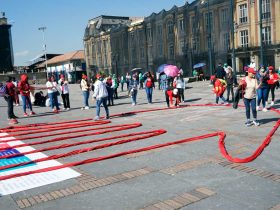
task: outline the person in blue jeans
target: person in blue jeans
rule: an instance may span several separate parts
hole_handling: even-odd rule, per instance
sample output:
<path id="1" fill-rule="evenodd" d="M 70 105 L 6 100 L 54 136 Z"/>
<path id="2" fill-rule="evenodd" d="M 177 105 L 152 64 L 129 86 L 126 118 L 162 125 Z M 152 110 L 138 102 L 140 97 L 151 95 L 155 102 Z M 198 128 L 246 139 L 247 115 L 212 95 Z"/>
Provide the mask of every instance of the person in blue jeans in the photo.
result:
<path id="1" fill-rule="evenodd" d="M 100 120 L 100 111 L 101 103 L 105 109 L 106 115 L 106 119 L 109 119 L 109 111 L 107 103 L 108 97 L 108 93 L 106 88 L 106 84 L 103 81 L 103 77 L 101 74 L 97 74 L 96 76 L 97 80 L 94 85 L 95 86 L 93 95 L 93 99 L 97 100 L 96 101 L 96 115 L 95 120 Z"/>
<path id="2" fill-rule="evenodd" d="M 267 111 L 266 104 L 266 100 L 268 93 L 268 81 L 269 79 L 268 74 L 264 67 L 261 67 L 259 71 L 256 74 L 256 78 L 258 82 L 258 84 L 261 84 L 259 88 L 257 90 L 257 97 L 258 95 L 257 104 L 257 111 L 261 111 L 261 110 L 265 112 Z M 262 109 L 260 108 L 260 104 L 262 101 Z"/>
<path id="3" fill-rule="evenodd" d="M 148 72 L 144 75 L 145 81 L 144 83 L 146 92 L 148 103 L 149 104 L 153 103 L 152 102 L 152 98 L 153 88 L 155 88 L 154 79 L 151 74 L 152 73 Z"/>
<path id="4" fill-rule="evenodd" d="M 52 74 L 52 76 L 48 78 L 48 80 L 46 84 L 48 94 L 50 101 L 51 109 L 52 109 L 54 113 L 58 113 L 59 109 L 60 110 L 58 102 L 58 96 L 59 94 L 57 84 L 55 80 L 55 78 Z"/>
<path id="5" fill-rule="evenodd" d="M 247 120 L 245 124 L 248 127 L 254 124 L 255 126 L 259 126 L 260 124 L 257 120 L 256 101 L 256 92 L 259 87 L 260 87 L 261 83 L 259 84 L 258 85 L 257 79 L 253 78 L 256 73 L 254 69 L 253 68 L 249 68 L 248 71 L 248 75 L 245 79 L 246 85 L 244 97 L 244 102 L 246 110 L 246 116 Z M 251 121 L 250 116 L 250 109 L 252 109 L 253 119 L 253 121 Z"/>
<path id="6" fill-rule="evenodd" d="M 131 97 L 132 99 L 132 106 L 135 106 L 137 102 L 136 100 L 138 91 L 138 87 L 139 83 L 137 80 L 137 79 L 136 75 L 133 75 L 132 80 L 130 82 L 129 88 Z"/>

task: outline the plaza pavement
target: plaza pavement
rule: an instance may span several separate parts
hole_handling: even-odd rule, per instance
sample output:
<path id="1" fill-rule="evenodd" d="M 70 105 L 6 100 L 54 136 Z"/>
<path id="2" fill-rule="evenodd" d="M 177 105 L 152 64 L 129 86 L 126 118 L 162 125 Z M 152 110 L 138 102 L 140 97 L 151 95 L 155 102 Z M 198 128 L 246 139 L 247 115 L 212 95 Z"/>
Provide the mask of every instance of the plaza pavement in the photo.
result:
<path id="1" fill-rule="evenodd" d="M 133 209 L 191 209 L 209 209 L 213 210 L 224 209 L 228 210 L 245 209 L 259 210 L 272 209 L 280 209 L 280 153 L 279 130 L 277 130 L 270 144 L 258 158 L 252 162 L 243 164 L 232 164 L 221 155 L 218 146 L 218 136 L 193 142 L 132 154 L 72 168 L 83 175 L 82 176 L 61 182 L 28 190 L 14 194 L 0 197 L 0 210 L 24 209 L 28 210 L 63 209 L 71 210 L 82 209 L 128 210 Z M 169 142 L 223 130 L 226 134 L 226 146 L 230 154 L 236 157 L 246 157 L 252 154 L 270 131 L 279 118 L 278 114 L 271 111 L 265 112 L 258 112 L 258 117 L 261 123 L 259 127 L 245 127 L 245 113 L 244 108 L 233 109 L 229 106 L 209 107 L 189 107 L 151 112 L 138 113 L 110 119 L 112 125 L 138 122 L 143 123 L 141 127 L 114 133 L 102 134 L 103 137 L 120 134 L 157 129 L 164 129 L 168 132 L 159 136 L 59 159 L 60 163 L 66 163 L 115 153 L 162 143 Z M 78 85 L 70 85 L 71 111 L 63 111 L 58 114 L 52 114 L 49 107 L 33 107 L 37 115 L 30 117 L 23 117 L 22 107 L 15 107 L 15 113 L 19 118 L 20 125 L 45 122 L 54 123 L 65 120 L 83 119 L 87 117 L 95 118 L 95 110 L 93 102 L 90 100 L 91 109 L 81 111 L 82 95 Z M 147 104 L 144 90 L 139 91 L 137 106 L 132 107 L 130 101 L 125 92 L 119 92 L 120 99 L 115 100 L 115 106 L 109 108 L 111 114 L 166 107 L 164 96 L 163 92 L 156 89 L 153 95 L 154 104 Z M 185 95 L 186 104 L 205 104 L 214 102 L 214 96 L 208 81 L 188 83 Z M 0 98 L 1 115 L 0 120 L 0 127 L 7 127 L 6 103 Z M 73 150 L 73 148 L 68 148 L 44 152 L 47 156 Z M 67 140 L 66 143 L 91 139 L 93 137 L 84 137 L 74 140 Z M 276 100 L 280 95 L 278 90 L 276 90 Z M 74 148 L 86 148 L 83 144 Z M 280 108 L 279 104 L 275 104 L 274 108 Z M 57 145 L 51 142 L 48 146 Z M 104 108 L 100 111 L 104 116 Z"/>

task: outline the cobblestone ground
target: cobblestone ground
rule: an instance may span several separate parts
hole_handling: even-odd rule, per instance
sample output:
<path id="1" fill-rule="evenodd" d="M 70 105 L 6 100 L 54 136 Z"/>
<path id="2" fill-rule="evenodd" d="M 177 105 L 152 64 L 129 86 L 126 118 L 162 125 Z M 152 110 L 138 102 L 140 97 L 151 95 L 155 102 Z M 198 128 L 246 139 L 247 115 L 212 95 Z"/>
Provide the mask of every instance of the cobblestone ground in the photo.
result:
<path id="1" fill-rule="evenodd" d="M 0 205 L 2 210 L 23 209 L 110 209 L 114 210 L 119 209 L 216 209 L 280 209 L 280 171 L 279 166 L 280 156 L 279 129 L 274 135 L 270 144 L 258 158 L 252 162 L 244 164 L 235 164 L 228 161 L 221 155 L 218 146 L 218 137 L 213 137 L 196 141 L 118 157 L 98 162 L 71 167 L 82 175 L 76 178 L 0 197 Z M 143 125 L 134 129 L 102 134 L 97 138 L 109 137 L 114 135 L 158 129 L 165 129 L 167 133 L 154 137 L 88 152 L 58 159 L 62 164 L 86 159 L 183 139 L 220 131 L 224 131 L 226 135 L 226 146 L 230 154 L 235 157 L 246 157 L 252 154 L 268 134 L 279 118 L 278 114 L 270 110 L 266 112 L 257 112 L 261 125 L 258 127 L 245 127 L 245 110 L 241 107 L 235 110 L 228 106 L 211 107 L 207 106 L 195 107 L 187 106 L 182 108 L 132 114 L 119 117 L 112 117 L 110 125 L 115 125 L 139 122 Z M 83 119 L 87 117 L 94 118 L 95 114 L 94 102 L 90 101 L 91 108 L 87 110 L 81 110 L 82 102 L 82 95 L 78 85 L 71 85 L 71 110 L 53 114 L 49 107 L 33 107 L 37 115 L 30 117 L 23 117 L 22 107 L 15 107 L 15 113 L 19 118 L 20 126 L 32 123 L 54 123 L 67 120 Z M 148 104 L 144 90 L 139 91 L 137 106 L 131 106 L 131 102 L 126 92 L 119 92 L 119 99 L 115 101 L 115 106 L 110 107 L 110 115 L 120 113 L 166 107 L 164 95 L 162 91 L 155 89 L 153 96 L 153 104 Z M 189 83 L 185 92 L 185 105 L 214 103 L 214 96 L 208 82 Z M 99 144 L 97 143 L 43 152 L 49 156 Z M 0 127 L 7 127 L 6 103 L 0 98 L 1 115 L 0 120 Z M 79 142 L 95 138 L 91 136 L 85 136 L 75 139 L 67 139 L 65 143 Z M 279 103 L 275 103 L 274 108 L 279 109 Z M 276 90 L 276 100 L 279 96 L 279 90 Z M 59 145 L 54 142 L 47 145 L 49 146 Z M 41 144 L 33 148 L 42 148 Z M 32 139 L 28 142 L 36 141 Z"/>

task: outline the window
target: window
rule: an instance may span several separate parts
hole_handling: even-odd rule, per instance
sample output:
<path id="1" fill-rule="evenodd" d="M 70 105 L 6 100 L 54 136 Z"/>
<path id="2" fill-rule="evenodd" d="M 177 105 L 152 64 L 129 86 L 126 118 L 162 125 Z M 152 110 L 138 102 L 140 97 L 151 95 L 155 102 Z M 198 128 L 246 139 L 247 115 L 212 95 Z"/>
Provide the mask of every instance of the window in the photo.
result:
<path id="1" fill-rule="evenodd" d="M 131 39 L 131 42 L 135 41 L 134 40 L 134 33 L 133 31 L 130 35 Z"/>
<path id="2" fill-rule="evenodd" d="M 229 45 L 230 41 L 229 43 L 229 33 L 225 33 L 224 35 L 223 33 L 223 48 L 224 50 L 228 50 L 230 46 Z"/>
<path id="3" fill-rule="evenodd" d="M 241 47 L 248 47 L 248 30 L 242 30 L 241 32 L 240 30 L 240 35 Z"/>
<path id="4" fill-rule="evenodd" d="M 152 32 L 151 28 L 148 28 L 147 31 L 147 36 L 149 40 L 152 38 Z"/>
<path id="5" fill-rule="evenodd" d="M 213 28 L 213 24 L 212 20 L 213 20 L 212 16 L 212 12 L 208 13 L 206 13 L 205 16 L 205 20 L 206 30 L 209 31 L 210 31 L 211 28 Z"/>
<path id="6" fill-rule="evenodd" d="M 243 5 L 239 5 L 239 9 L 240 13 L 239 22 L 242 23 L 247 23 L 248 19 L 248 15 L 247 4 L 241 4 Z"/>
<path id="7" fill-rule="evenodd" d="M 229 12 L 228 8 L 225 8 L 221 10 L 221 18 L 220 16 L 221 25 L 224 27 L 228 25 L 229 23 L 229 19 L 228 21 L 229 14 L 228 16 Z"/>
<path id="8" fill-rule="evenodd" d="M 179 51 L 181 55 L 182 54 L 185 53 L 185 49 L 186 51 L 185 46 L 185 41 L 180 41 Z"/>
<path id="9" fill-rule="evenodd" d="M 270 19 L 271 17 L 270 0 L 262 0 L 262 19 Z"/>
<path id="10" fill-rule="evenodd" d="M 193 51 L 196 51 L 194 52 L 198 51 L 198 47 L 199 49 L 198 45 L 199 43 L 198 42 L 198 38 L 192 38 L 192 47 Z"/>
<path id="11" fill-rule="evenodd" d="M 173 58 L 174 56 L 174 47 L 175 46 L 171 45 L 169 47 L 169 58 Z"/>
<path id="12" fill-rule="evenodd" d="M 196 17 L 194 16 L 191 17 L 192 27 L 192 33 L 194 34 L 196 31 L 196 24 L 197 26 L 196 21 Z"/>
<path id="13" fill-rule="evenodd" d="M 163 45 L 162 44 L 158 44 L 158 55 L 161 56 L 163 55 Z"/>
<path id="14" fill-rule="evenodd" d="M 269 26 L 265 27 L 263 27 L 262 32 L 262 39 L 263 43 L 267 45 L 271 44 L 271 27 Z"/>
<path id="15" fill-rule="evenodd" d="M 179 27 L 179 32 L 182 33 L 184 32 L 184 20 L 182 19 L 180 19 L 178 23 L 179 25 L 179 26 L 178 29 Z"/>
<path id="16" fill-rule="evenodd" d="M 144 53 L 144 48 L 142 46 L 140 49 L 140 55 L 141 59 L 143 59 L 145 54 Z"/>
<path id="17" fill-rule="evenodd" d="M 173 22 L 172 21 L 168 21 L 167 27 L 168 29 L 168 35 L 174 34 L 173 33 Z"/>
<path id="18" fill-rule="evenodd" d="M 157 32 L 158 36 L 162 36 L 162 25 L 158 25 L 157 28 Z"/>

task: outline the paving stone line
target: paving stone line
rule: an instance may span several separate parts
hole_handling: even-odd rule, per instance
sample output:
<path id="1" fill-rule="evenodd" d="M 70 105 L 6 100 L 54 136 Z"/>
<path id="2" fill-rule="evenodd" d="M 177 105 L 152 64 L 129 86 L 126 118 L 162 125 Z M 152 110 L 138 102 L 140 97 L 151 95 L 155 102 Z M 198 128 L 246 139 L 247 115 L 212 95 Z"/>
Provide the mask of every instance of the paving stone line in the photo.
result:
<path id="1" fill-rule="evenodd" d="M 243 165 L 243 164 L 232 163 L 228 161 L 223 161 L 219 163 L 218 164 L 226 168 L 230 168 L 231 169 L 236 170 L 256 176 L 266 179 L 268 179 L 275 182 L 280 182 L 280 176 L 279 174 L 275 174 L 271 172 L 260 169 L 258 169 Z"/>
<path id="2" fill-rule="evenodd" d="M 18 200 L 16 200 L 16 203 L 20 209 L 23 209 L 44 202 L 46 202 L 75 194 L 86 191 L 96 188 L 109 185 L 115 183 L 141 176 L 155 171 L 154 169 L 147 167 L 146 168 L 142 168 L 140 169 L 127 172 L 99 179 L 95 179 L 90 178 L 87 182 L 86 184 L 82 182 L 78 184 L 63 189 L 57 190 L 43 194 L 36 195 Z"/>
<path id="3" fill-rule="evenodd" d="M 198 202 L 203 199 L 205 199 L 212 196 L 216 194 L 216 192 L 204 187 L 200 187 L 188 192 L 184 193 L 168 199 L 166 200 L 160 201 L 156 203 L 154 203 L 148 206 L 144 207 L 138 210 L 174 210 L 179 209 L 188 205 Z"/>

